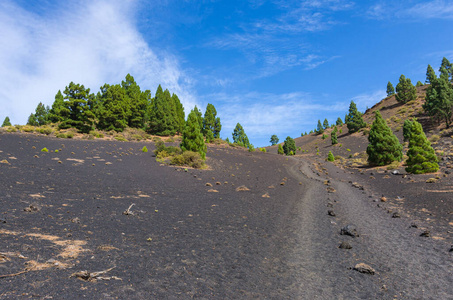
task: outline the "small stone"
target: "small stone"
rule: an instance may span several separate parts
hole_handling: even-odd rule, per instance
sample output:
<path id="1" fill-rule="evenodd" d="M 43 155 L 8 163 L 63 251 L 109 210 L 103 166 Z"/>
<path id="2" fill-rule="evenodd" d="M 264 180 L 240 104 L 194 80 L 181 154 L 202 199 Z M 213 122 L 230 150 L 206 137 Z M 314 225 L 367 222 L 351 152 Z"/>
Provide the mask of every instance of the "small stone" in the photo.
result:
<path id="1" fill-rule="evenodd" d="M 445 174 L 449 175 L 447 174 L 451 174 L 451 171 L 450 170 L 446 170 L 445 173 Z"/>
<path id="2" fill-rule="evenodd" d="M 410 226 L 410 228 L 418 228 L 418 225 L 414 223 L 413 222 Z"/>
<path id="3" fill-rule="evenodd" d="M 204 184 L 209 187 L 212 187 L 212 185 L 213 184 L 209 183 Z"/>
<path id="4" fill-rule="evenodd" d="M 0 218 L 0 223 L 6 223 L 6 220 L 2 218 Z"/>
<path id="5" fill-rule="evenodd" d="M 221 182 L 217 181 L 216 184 L 217 185 L 221 185 Z"/>
<path id="6" fill-rule="evenodd" d="M 360 263 L 355 265 L 354 270 L 355 270 L 361 273 L 366 274 L 374 275 L 375 274 L 375 270 L 370 266 L 364 263 Z"/>
<path id="7" fill-rule="evenodd" d="M 394 170 L 390 173 L 394 175 L 399 175 L 400 174 L 399 170 Z"/>
<path id="8" fill-rule="evenodd" d="M 425 237 L 430 237 L 430 231 L 428 230 L 423 231 L 420 235 L 420 236 Z"/>
<path id="9" fill-rule="evenodd" d="M 356 226 L 350 224 L 342 228 L 340 232 L 341 235 L 348 235 L 354 237 L 359 237 L 358 230 L 357 232 Z"/>
<path id="10" fill-rule="evenodd" d="M 451 245 L 451 249 L 450 247 L 449 252 L 453 252 L 453 245 Z"/>
<path id="11" fill-rule="evenodd" d="M 333 204 L 330 202 L 328 202 L 327 205 L 327 207 L 333 207 Z"/>
<path id="12" fill-rule="evenodd" d="M 328 210 L 328 215 L 331 216 L 336 216 L 336 215 L 333 210 Z"/>
<path id="13" fill-rule="evenodd" d="M 394 212 L 392 215 L 392 218 L 400 218 L 400 214 L 398 212 Z"/>
<path id="14" fill-rule="evenodd" d="M 387 198 L 384 196 L 383 196 L 380 198 L 381 202 L 387 202 Z"/>
<path id="15" fill-rule="evenodd" d="M 340 249 L 352 249 L 352 246 L 347 242 L 342 242 L 339 246 Z"/>

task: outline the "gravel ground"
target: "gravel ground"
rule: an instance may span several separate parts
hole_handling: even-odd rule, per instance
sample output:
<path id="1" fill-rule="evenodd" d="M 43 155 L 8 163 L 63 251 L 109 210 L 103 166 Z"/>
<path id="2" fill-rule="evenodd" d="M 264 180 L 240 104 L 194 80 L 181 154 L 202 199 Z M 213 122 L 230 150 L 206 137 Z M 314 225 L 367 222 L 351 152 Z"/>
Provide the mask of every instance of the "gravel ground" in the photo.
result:
<path id="1" fill-rule="evenodd" d="M 258 152 L 252 153 L 232 148 L 210 147 L 208 154 L 209 171 L 161 166 L 152 155 L 153 144 L 103 141 L 76 141 L 21 134 L 0 134 L 0 159 L 9 162 L 0 164 L 0 219 L 0 267 L 0 299 L 82 299 L 394 299 L 448 299 L 453 295 L 452 254 L 448 252 L 446 240 L 420 237 L 420 228 L 410 228 L 406 218 L 393 218 L 369 198 L 373 192 L 352 187 L 341 175 L 328 177 L 306 161 Z M 360 237 L 340 236 L 340 228 L 354 223 Z M 374 275 L 360 273 L 352 268 L 358 263 L 366 263 L 376 270 Z M 78 279 L 75 273 L 87 270 L 88 280 Z M 339 249 L 340 242 L 349 242 L 353 249 Z M 151 152 L 145 153 L 140 151 L 145 144 Z M 122 214 L 132 204 L 129 215 Z M 40 152 L 43 147 L 50 149 L 48 153 Z M 328 210 L 335 212 L 336 216 L 328 216 Z M 93 272 L 106 271 L 103 275 Z"/>

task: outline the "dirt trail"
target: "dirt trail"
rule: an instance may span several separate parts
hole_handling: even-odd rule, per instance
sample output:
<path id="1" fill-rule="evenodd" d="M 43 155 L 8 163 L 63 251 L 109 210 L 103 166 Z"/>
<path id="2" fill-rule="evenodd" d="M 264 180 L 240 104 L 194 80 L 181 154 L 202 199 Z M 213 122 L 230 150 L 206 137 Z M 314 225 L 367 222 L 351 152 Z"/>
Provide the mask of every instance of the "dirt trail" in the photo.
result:
<path id="1" fill-rule="evenodd" d="M 453 257 L 447 251 L 445 242 L 422 237 L 419 230 L 410 227 L 406 220 L 392 217 L 377 206 L 362 190 L 354 188 L 349 184 L 330 178 L 329 187 L 336 189 L 334 193 L 326 193 L 325 179 L 317 175 L 317 171 L 306 161 L 300 161 L 289 169 L 290 174 L 302 181 L 306 188 L 301 196 L 301 201 L 297 211 L 299 226 L 298 236 L 299 244 L 294 248 L 293 259 L 300 269 L 299 284 L 301 298 L 322 299 L 328 298 L 345 299 L 357 298 L 404 299 L 453 299 Z M 355 238 L 339 235 L 340 229 L 347 224 L 355 224 L 361 236 Z M 355 264 L 362 262 L 368 264 L 376 270 L 376 275 L 361 274 L 352 270 Z M 353 247 L 349 250 L 337 249 L 341 241 L 348 241 Z M 337 216 L 333 217 L 327 215 L 327 209 L 332 209 Z"/>

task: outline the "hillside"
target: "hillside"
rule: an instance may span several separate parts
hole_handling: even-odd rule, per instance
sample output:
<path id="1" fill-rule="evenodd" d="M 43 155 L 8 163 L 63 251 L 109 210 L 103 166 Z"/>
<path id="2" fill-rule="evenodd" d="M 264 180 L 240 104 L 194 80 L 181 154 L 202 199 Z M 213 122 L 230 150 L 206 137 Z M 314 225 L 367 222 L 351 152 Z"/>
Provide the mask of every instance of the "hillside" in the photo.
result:
<path id="1" fill-rule="evenodd" d="M 389 126 L 404 146 L 404 154 L 407 150 L 407 144 L 403 140 L 403 132 L 402 128 L 405 120 L 414 117 L 421 123 L 427 137 L 431 142 L 440 160 L 440 165 L 443 170 L 447 168 L 452 168 L 453 158 L 452 138 L 453 132 L 453 127 L 446 131 L 444 123 L 439 124 L 431 120 L 431 118 L 424 113 L 422 106 L 425 100 L 425 96 L 427 85 L 417 87 L 417 99 L 409 102 L 405 104 L 397 102 L 394 95 L 386 98 L 382 100 L 366 111 L 363 116 L 364 121 L 368 124 L 367 128 L 362 129 L 358 132 L 353 134 L 349 134 L 346 125 L 338 127 L 338 144 L 334 145 L 331 144 L 330 135 L 333 129 L 329 128 L 323 133 L 328 137 L 322 140 L 322 135 L 318 135 L 314 133 L 301 137 L 295 138 L 296 146 L 301 148 L 296 153 L 296 157 L 316 157 L 321 159 L 325 159 L 330 151 L 337 157 L 336 163 L 343 166 L 352 167 L 367 167 L 366 158 L 366 149 L 368 145 L 367 135 L 374 119 L 374 112 L 379 110 Z M 267 147 L 267 152 L 277 153 L 278 145 Z M 319 155 L 316 154 L 319 148 Z"/>

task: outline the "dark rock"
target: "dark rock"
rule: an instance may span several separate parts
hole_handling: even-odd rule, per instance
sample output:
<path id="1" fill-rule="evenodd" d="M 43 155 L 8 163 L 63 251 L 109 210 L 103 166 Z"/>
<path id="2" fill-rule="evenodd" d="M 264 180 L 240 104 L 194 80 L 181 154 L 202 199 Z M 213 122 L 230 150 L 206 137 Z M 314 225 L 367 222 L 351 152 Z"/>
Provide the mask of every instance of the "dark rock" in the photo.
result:
<path id="1" fill-rule="evenodd" d="M 336 215 L 333 210 L 328 210 L 328 215 L 331 216 L 336 216 Z"/>
<path id="2" fill-rule="evenodd" d="M 341 229 L 340 234 L 343 235 L 348 235 L 354 237 L 359 237 L 359 235 L 356 226 L 354 225 L 349 224 Z"/>
<path id="3" fill-rule="evenodd" d="M 453 245 L 452 245 L 449 251 L 449 252 L 453 252 Z"/>
<path id="4" fill-rule="evenodd" d="M 361 273 L 366 274 L 374 275 L 375 274 L 375 270 L 370 266 L 364 263 L 360 263 L 355 265 L 354 270 L 355 270 Z"/>
<path id="5" fill-rule="evenodd" d="M 399 213 L 398 212 L 394 212 L 392 215 L 392 218 L 400 218 L 401 217 Z"/>
<path id="6" fill-rule="evenodd" d="M 352 249 L 352 246 L 347 242 L 342 242 L 339 246 L 340 249 Z"/>
<path id="7" fill-rule="evenodd" d="M 418 225 L 414 223 L 413 222 L 410 226 L 410 228 L 418 228 Z"/>
<path id="8" fill-rule="evenodd" d="M 428 230 L 423 231 L 420 235 L 420 236 L 425 237 L 430 237 L 430 231 Z"/>
<path id="9" fill-rule="evenodd" d="M 373 177 L 374 173 L 375 172 L 370 172 L 370 176 L 371 174 Z"/>
<path id="10" fill-rule="evenodd" d="M 330 201 L 328 204 L 327 202 L 327 207 L 333 207 L 333 205 Z"/>
<path id="11" fill-rule="evenodd" d="M 6 223 L 6 220 L 2 218 L 0 218 L 0 223 Z"/>
<path id="12" fill-rule="evenodd" d="M 451 174 L 451 171 L 450 170 L 446 170 L 445 173 L 445 174 L 449 175 L 447 174 Z"/>

